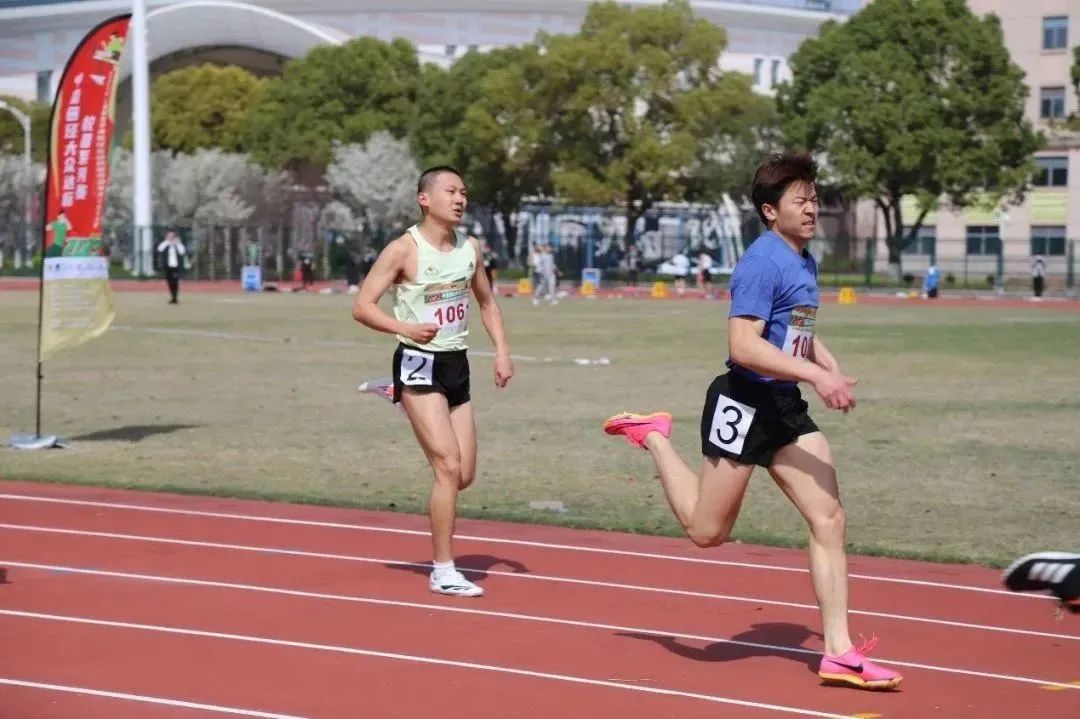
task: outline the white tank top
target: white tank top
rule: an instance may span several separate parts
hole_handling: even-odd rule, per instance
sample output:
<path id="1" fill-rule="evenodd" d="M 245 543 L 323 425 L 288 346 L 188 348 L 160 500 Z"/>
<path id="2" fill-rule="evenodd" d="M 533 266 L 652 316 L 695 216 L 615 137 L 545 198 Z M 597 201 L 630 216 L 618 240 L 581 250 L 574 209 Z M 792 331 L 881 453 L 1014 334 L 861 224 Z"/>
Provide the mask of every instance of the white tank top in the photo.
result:
<path id="1" fill-rule="evenodd" d="M 407 345 L 434 351 L 462 350 L 467 348 L 468 322 L 470 286 L 477 267 L 477 253 L 465 234 L 455 231 L 456 244 L 453 249 L 444 252 L 437 249 L 420 233 L 419 226 L 414 225 L 407 231 L 417 246 L 417 263 L 415 280 L 394 285 L 394 315 L 398 321 L 413 324 L 435 323 L 440 328 L 435 338 L 425 346 L 397 334 L 398 340 Z"/>

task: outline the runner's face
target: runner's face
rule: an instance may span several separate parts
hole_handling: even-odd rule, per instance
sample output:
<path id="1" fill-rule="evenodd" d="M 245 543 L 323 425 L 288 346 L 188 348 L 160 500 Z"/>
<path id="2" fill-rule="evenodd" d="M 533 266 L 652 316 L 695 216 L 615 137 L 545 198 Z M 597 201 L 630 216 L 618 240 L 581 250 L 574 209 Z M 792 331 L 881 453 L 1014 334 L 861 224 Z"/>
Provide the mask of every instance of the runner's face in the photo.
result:
<path id="1" fill-rule="evenodd" d="M 782 236 L 808 243 L 815 236 L 817 219 L 819 212 L 819 203 L 817 191 L 813 184 L 799 181 L 790 184 L 775 208 L 767 204 L 764 209 L 773 226 L 773 230 Z"/>
<path id="2" fill-rule="evenodd" d="M 467 205 L 467 190 L 462 179 L 452 172 L 442 172 L 430 184 L 429 189 L 418 194 L 418 200 L 421 206 L 432 219 L 450 224 L 456 224 L 460 222 Z"/>

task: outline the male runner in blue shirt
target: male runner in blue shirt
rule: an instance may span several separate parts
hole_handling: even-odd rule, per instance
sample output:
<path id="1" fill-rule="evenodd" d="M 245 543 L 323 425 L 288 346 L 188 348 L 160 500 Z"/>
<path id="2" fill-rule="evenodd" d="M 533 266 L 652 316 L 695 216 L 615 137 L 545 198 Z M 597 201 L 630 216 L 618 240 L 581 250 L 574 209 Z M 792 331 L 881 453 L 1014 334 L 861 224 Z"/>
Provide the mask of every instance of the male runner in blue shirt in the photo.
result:
<path id="1" fill-rule="evenodd" d="M 768 231 L 758 237 L 739 261 L 731 279 L 728 373 L 718 376 L 707 390 L 701 424 L 703 467 L 700 477 L 683 462 L 670 443 L 671 415 L 665 411 L 647 415 L 621 413 L 605 421 L 606 433 L 625 436 L 631 445 L 647 449 L 656 463 L 668 502 L 693 543 L 703 547 L 719 546 L 730 534 L 755 465 L 764 466 L 807 521 L 810 531 L 810 574 L 821 612 L 825 647 L 818 674 L 827 681 L 869 689 L 896 689 L 903 677 L 866 659 L 876 640 L 855 649 L 848 631 L 845 513 L 839 498 L 835 466 L 828 442 L 809 415 L 797 383 L 809 383 L 829 408 L 847 412 L 855 407 L 854 379 L 846 376 L 814 330 L 818 305 L 817 264 L 806 248 L 815 234 L 819 207 L 816 186 L 816 165 L 808 155 L 776 155 L 756 169 L 751 198 Z"/>

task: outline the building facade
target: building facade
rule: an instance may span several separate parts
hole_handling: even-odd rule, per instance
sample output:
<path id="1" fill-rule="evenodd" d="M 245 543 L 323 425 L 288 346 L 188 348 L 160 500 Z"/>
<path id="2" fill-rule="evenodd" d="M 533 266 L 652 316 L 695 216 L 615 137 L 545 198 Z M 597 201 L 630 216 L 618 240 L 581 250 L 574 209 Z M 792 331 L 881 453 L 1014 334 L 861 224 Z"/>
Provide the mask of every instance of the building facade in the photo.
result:
<path id="1" fill-rule="evenodd" d="M 416 44 L 422 61 L 447 65 L 471 49 L 482 50 L 532 41 L 538 32 L 573 33 L 579 29 L 590 0 L 254 0 L 248 3 L 211 0 L 180 2 L 147 0 L 151 60 L 158 62 L 178 53 L 234 51 L 230 58 L 257 71 L 274 72 L 274 63 L 235 53 L 244 48 L 279 58 L 294 57 L 313 45 L 367 35 L 384 39 L 405 38 Z M 863 0 L 716 0 L 691 2 L 696 14 L 727 29 L 728 45 L 721 62 L 723 68 L 751 74 L 759 91 L 766 93 L 790 76 L 787 59 L 805 38 L 816 35 L 821 24 L 829 19 L 842 20 L 863 6 Z M 0 0 L 0 91 L 42 99 L 51 98 L 59 71 L 83 33 L 103 18 L 131 9 L 129 0 Z M 628 0 L 631 5 L 659 4 L 659 0 Z"/>
<path id="2" fill-rule="evenodd" d="M 1028 277 L 1035 255 L 1044 256 L 1051 285 L 1064 283 L 1069 274 L 1071 241 L 1080 252 L 1080 133 L 1065 126 L 1068 115 L 1080 112 L 1070 78 L 1074 46 L 1080 45 L 1080 2 L 1073 0 L 968 0 L 969 7 L 977 14 L 995 13 L 1001 20 L 1005 43 L 1014 62 L 1023 70 L 1030 92 L 1026 106 L 1026 118 L 1047 137 L 1047 145 L 1034 156 L 1038 169 L 1023 204 L 992 208 L 970 207 L 958 212 L 942 206 L 928 215 L 917 239 L 906 248 L 902 258 L 904 270 L 918 274 L 934 260 L 941 271 L 974 283 L 997 284 L 1003 279 Z M 919 214 L 913 199 L 904 203 L 904 224 L 912 223 Z M 878 270 L 888 260 L 883 238 L 876 249 Z M 877 236 L 882 237 L 883 221 L 877 217 Z"/>

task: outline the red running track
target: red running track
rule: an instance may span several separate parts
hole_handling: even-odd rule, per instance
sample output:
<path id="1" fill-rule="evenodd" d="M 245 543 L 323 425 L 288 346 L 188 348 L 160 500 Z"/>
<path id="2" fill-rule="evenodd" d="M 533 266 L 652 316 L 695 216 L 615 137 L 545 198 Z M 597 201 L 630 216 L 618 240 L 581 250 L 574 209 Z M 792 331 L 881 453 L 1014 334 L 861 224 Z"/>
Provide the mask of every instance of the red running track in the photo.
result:
<path id="1" fill-rule="evenodd" d="M 0 716 L 24 719 L 162 717 L 523 717 L 950 717 L 1072 719 L 1080 715 L 1080 621 L 1054 621 L 1048 599 L 1002 592 L 994 569 L 858 557 L 852 560 L 852 630 L 881 636 L 878 658 L 905 673 L 904 690 L 888 695 L 821 686 L 813 672 L 821 642 L 803 552 L 737 545 L 705 551 L 675 539 L 465 520 L 459 522 L 458 563 L 488 589 L 482 599 L 456 599 L 428 593 L 425 567 L 429 552 L 425 518 L 397 514 L 0 481 L 0 565 L 7 573 L 0 590 Z"/>

